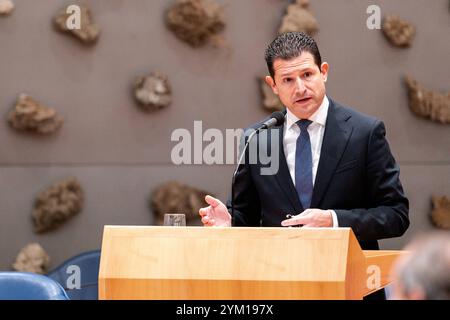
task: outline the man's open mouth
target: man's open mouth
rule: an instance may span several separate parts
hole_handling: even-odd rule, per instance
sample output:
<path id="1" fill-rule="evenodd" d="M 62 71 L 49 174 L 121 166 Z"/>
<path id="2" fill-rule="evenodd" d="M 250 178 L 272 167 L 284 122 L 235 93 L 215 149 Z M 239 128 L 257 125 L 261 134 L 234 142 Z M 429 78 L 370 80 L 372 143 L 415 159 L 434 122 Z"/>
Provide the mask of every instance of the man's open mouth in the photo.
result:
<path id="1" fill-rule="evenodd" d="M 308 101 L 312 98 L 310 97 L 307 97 L 303 98 L 296 100 L 296 103 L 303 103 Z"/>

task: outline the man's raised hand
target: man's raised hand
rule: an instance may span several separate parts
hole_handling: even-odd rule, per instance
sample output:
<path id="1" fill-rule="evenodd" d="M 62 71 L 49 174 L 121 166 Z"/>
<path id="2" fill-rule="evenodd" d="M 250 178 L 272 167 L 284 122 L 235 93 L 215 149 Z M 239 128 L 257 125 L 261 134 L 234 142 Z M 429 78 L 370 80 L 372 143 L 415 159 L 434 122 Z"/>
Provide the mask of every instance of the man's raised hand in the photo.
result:
<path id="1" fill-rule="evenodd" d="M 231 216 L 228 211 L 226 206 L 219 200 L 211 196 L 207 195 L 204 200 L 210 205 L 207 207 L 202 208 L 199 210 L 199 214 L 202 218 L 201 220 L 204 226 L 231 227 Z"/>

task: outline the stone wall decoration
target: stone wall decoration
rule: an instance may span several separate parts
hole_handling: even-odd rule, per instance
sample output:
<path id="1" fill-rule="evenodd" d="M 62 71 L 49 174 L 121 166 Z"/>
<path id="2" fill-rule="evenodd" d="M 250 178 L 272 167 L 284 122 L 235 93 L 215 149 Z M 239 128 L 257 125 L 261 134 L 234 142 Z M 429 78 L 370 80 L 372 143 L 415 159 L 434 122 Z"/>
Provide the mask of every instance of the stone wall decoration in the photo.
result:
<path id="1" fill-rule="evenodd" d="M 83 205 L 83 201 L 84 197 L 82 188 L 79 182 L 75 178 L 71 177 L 59 183 L 54 184 L 44 191 L 39 194 L 35 202 L 34 209 L 32 213 L 36 233 L 41 233 L 53 230 L 57 228 L 72 217 L 81 212 Z"/>
<path id="2" fill-rule="evenodd" d="M 384 34 L 389 41 L 394 45 L 398 47 L 410 47 L 414 39 L 416 33 L 416 29 L 413 25 L 406 21 L 395 15 L 387 15 L 383 20 L 382 29 Z"/>
<path id="3" fill-rule="evenodd" d="M 432 196 L 432 201 L 433 209 L 430 216 L 433 223 L 436 227 L 444 229 L 450 230 L 450 199 L 444 196 L 440 197 L 436 196 Z"/>
<path id="4" fill-rule="evenodd" d="M 8 116 L 8 121 L 11 127 L 17 130 L 42 134 L 50 134 L 56 132 L 62 125 L 64 121 L 62 117 L 58 115 L 55 110 L 42 105 L 26 94 L 21 94 L 13 110 L 11 110 Z"/>
<path id="5" fill-rule="evenodd" d="M 422 117 L 431 119 L 433 121 L 443 123 L 450 123 L 450 91 L 446 95 L 426 89 L 415 80 L 409 76 L 405 76 L 405 80 L 408 91 L 410 109 L 417 115 Z"/>
<path id="6" fill-rule="evenodd" d="M 201 47 L 212 41 L 219 43 L 221 38 L 220 33 L 224 30 L 226 25 L 224 21 L 223 12 L 223 8 L 213 0 L 176 0 L 173 6 L 167 11 L 166 18 L 166 25 L 179 39 L 187 43 L 193 47 Z"/>
<path id="7" fill-rule="evenodd" d="M 182 184 L 178 182 L 172 181 L 161 185 L 154 190 L 151 197 L 151 205 L 157 224 L 161 225 L 163 224 L 164 214 L 169 213 L 185 213 L 187 225 L 190 221 L 192 223 L 199 222 L 200 218 L 198 214 L 199 209 L 207 205 L 204 199 L 207 194 L 211 194 L 205 191 L 197 189 L 187 185 Z"/>
<path id="8" fill-rule="evenodd" d="M 12 266 L 13 270 L 21 272 L 28 272 L 40 274 L 46 274 L 48 271 L 50 260 L 49 256 L 43 248 L 37 243 L 31 243 L 24 247 L 19 253 L 15 261 Z"/>
<path id="9" fill-rule="evenodd" d="M 319 29 L 318 23 L 316 19 L 313 15 L 309 7 L 309 0 L 296 0 L 295 3 L 289 5 L 286 14 L 283 18 L 281 26 L 279 29 L 279 34 L 290 32 L 303 32 L 312 35 L 316 33 Z"/>
<path id="10" fill-rule="evenodd" d="M 11 14 L 14 9 L 14 3 L 10 0 L 0 0 L 0 16 L 6 16 L 10 14 Z"/>
<path id="11" fill-rule="evenodd" d="M 85 5 L 79 4 L 80 12 L 81 16 L 80 18 L 81 24 L 79 29 L 74 29 L 72 30 L 67 27 L 67 21 L 70 16 L 70 14 L 66 12 L 67 8 L 62 9 L 54 18 L 54 24 L 57 29 L 63 32 L 70 34 L 74 36 L 84 44 L 91 44 L 96 43 L 98 39 L 100 34 L 100 27 L 93 22 L 92 14 L 90 9 Z"/>
<path id="12" fill-rule="evenodd" d="M 153 72 L 147 76 L 143 77 L 137 77 L 135 81 L 134 88 L 134 95 L 139 104 L 144 110 L 149 111 L 158 110 L 169 106 L 172 102 L 172 92 L 170 84 L 167 76 L 161 73 L 157 72 Z"/>
<path id="13" fill-rule="evenodd" d="M 269 85 L 266 83 L 264 78 L 260 78 L 259 80 L 260 84 L 261 92 L 263 100 L 263 108 L 270 112 L 278 111 L 282 111 L 286 108 L 284 106 L 277 95 L 273 93 L 273 92 Z"/>

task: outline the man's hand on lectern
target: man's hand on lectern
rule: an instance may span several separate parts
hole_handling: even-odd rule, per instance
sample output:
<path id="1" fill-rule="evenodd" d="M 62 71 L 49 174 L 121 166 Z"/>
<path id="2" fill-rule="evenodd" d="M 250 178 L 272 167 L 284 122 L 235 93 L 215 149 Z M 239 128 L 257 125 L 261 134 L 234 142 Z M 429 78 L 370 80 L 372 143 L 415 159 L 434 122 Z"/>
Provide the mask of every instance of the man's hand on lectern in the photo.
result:
<path id="1" fill-rule="evenodd" d="M 333 220 L 331 210 L 311 209 L 307 209 L 300 214 L 292 216 L 291 218 L 282 221 L 281 224 L 283 226 L 292 226 L 315 227 L 333 227 Z"/>
<path id="2" fill-rule="evenodd" d="M 228 211 L 226 206 L 219 200 L 208 195 L 205 197 L 205 201 L 210 205 L 207 207 L 199 209 L 199 214 L 202 218 L 201 220 L 204 226 L 231 227 L 231 216 Z"/>

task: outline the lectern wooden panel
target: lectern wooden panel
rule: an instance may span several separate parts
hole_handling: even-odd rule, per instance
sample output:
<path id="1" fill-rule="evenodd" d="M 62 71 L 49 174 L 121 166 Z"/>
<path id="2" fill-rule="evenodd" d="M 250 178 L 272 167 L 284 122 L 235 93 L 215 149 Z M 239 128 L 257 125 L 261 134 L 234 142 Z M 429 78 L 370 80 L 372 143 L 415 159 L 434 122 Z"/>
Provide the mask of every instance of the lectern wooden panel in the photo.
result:
<path id="1" fill-rule="evenodd" d="M 350 228 L 327 229 L 305 228 L 215 228 L 193 227 L 137 227 L 105 226 L 103 238 L 99 278 L 99 299 L 155 299 L 159 300 L 198 299 L 206 300 L 301 299 L 360 299 L 365 295 L 375 290 L 368 281 L 370 276 L 379 278 L 379 289 L 389 283 L 388 273 L 393 261 L 401 253 L 397 251 L 362 251 L 353 233 Z M 375 266 L 375 274 L 367 274 L 369 266 Z"/>

